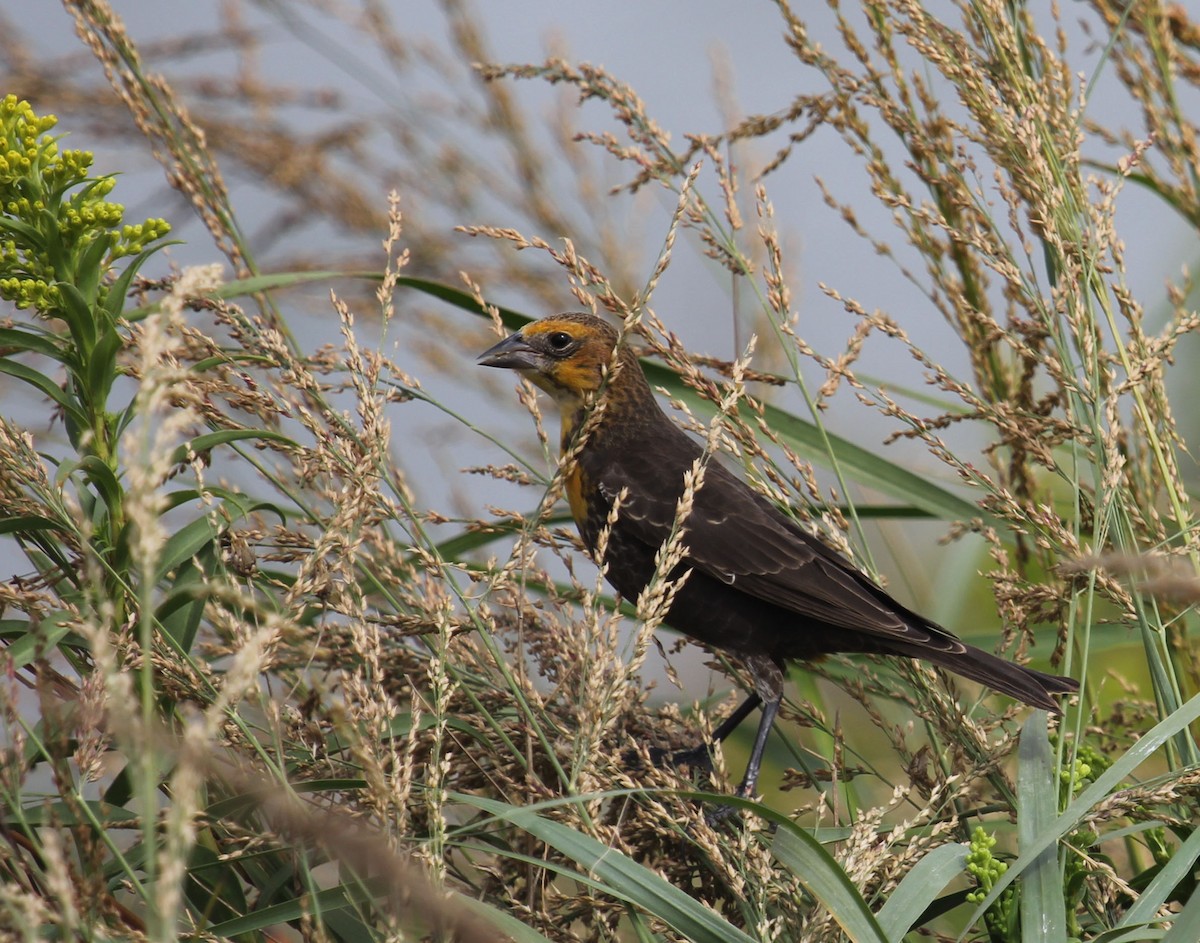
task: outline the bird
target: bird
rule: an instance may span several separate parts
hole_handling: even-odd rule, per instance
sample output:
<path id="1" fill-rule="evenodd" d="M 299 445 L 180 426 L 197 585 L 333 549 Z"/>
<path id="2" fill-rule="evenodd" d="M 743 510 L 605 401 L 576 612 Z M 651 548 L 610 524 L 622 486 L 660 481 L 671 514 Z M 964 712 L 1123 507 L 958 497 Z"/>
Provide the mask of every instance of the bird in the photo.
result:
<path id="1" fill-rule="evenodd" d="M 964 643 L 950 631 L 899 603 L 872 579 L 717 461 L 710 460 L 682 524 L 683 558 L 665 578 L 678 582 L 664 621 L 678 631 L 741 662 L 752 681 L 753 691 L 713 732 L 713 741 L 723 740 L 760 706 L 762 713 L 738 796 L 753 798 L 767 741 L 782 702 L 786 664 L 841 652 L 909 657 L 940 666 L 1034 707 L 1061 714 L 1056 698 L 1079 690 L 1075 680 L 1033 670 Z M 594 556 L 603 530 L 608 529 L 604 558 L 605 578 L 622 597 L 633 602 L 655 576 L 657 553 L 679 527 L 678 510 L 687 475 L 705 450 L 661 409 L 636 356 L 615 327 L 596 315 L 574 312 L 534 320 L 478 356 L 478 365 L 514 370 L 551 396 L 560 411 L 565 495 L 584 546 Z"/>

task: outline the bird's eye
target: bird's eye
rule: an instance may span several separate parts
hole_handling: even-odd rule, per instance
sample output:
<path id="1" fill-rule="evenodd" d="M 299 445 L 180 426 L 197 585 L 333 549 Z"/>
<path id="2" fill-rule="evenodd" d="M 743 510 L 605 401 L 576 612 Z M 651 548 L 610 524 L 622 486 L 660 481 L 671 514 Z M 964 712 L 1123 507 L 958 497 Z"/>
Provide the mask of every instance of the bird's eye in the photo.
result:
<path id="1" fill-rule="evenodd" d="M 569 333 L 562 331 L 557 331 L 550 333 L 547 337 L 547 341 L 551 349 L 556 352 L 563 352 L 569 348 L 573 339 Z"/>

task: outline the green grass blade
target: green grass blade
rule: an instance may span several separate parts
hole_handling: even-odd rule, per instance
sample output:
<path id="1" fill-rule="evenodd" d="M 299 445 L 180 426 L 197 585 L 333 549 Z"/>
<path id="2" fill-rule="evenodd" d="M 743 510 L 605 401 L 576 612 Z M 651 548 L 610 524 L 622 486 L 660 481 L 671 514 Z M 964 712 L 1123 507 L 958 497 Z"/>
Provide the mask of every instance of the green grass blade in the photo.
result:
<path id="1" fill-rule="evenodd" d="M 284 289 L 311 283 L 336 279 L 357 279 L 380 280 L 383 273 L 371 272 L 306 271 L 302 272 L 282 272 L 237 279 L 224 283 L 211 293 L 211 297 L 219 299 L 236 298 L 276 289 Z M 130 310 L 123 315 L 129 322 L 137 322 L 161 310 L 158 302 Z"/>
<path id="2" fill-rule="evenodd" d="M 1132 928 L 1153 921 L 1159 909 L 1165 904 L 1178 884 L 1191 874 L 1200 856 L 1200 828 L 1196 828 L 1180 846 L 1140 895 L 1137 900 L 1125 913 L 1117 924 L 1116 928 Z M 1200 939 L 1199 933 L 1192 939 Z"/>
<path id="3" fill-rule="evenodd" d="M 1200 717 L 1200 694 L 1192 698 L 1179 709 L 1158 723 L 1073 800 L 1063 814 L 1056 819 L 1052 827 L 1043 829 L 1029 847 L 1022 848 L 1020 855 L 997 881 L 990 892 L 978 905 L 968 920 L 967 929 L 959 939 L 963 940 L 970 928 L 975 926 L 988 908 L 1011 883 L 1028 869 L 1041 853 L 1077 826 L 1085 814 L 1132 775 L 1133 771 L 1161 748 L 1166 741 Z"/>
<path id="4" fill-rule="evenodd" d="M 319 910 L 322 914 L 343 909 L 386 896 L 391 889 L 388 881 L 382 878 L 373 878 L 362 882 L 348 883 L 291 899 L 207 927 L 207 933 L 217 937 L 230 937 L 262 930 L 298 919 Z"/>
<path id="5" fill-rule="evenodd" d="M 0 327 L 0 348 L 12 347 L 19 351 L 26 351 L 36 353 L 53 359 L 62 362 L 67 356 L 65 349 L 55 338 L 46 334 L 19 328 Z M 10 356 L 11 352 L 2 355 Z"/>
<path id="6" fill-rule="evenodd" d="M 483 901 L 461 895 L 455 902 L 495 927 L 515 943 L 550 943 L 549 939 L 510 914 Z"/>
<path id="7" fill-rule="evenodd" d="M 215 515 L 210 513 L 191 521 L 184 525 L 166 541 L 159 559 L 156 579 L 161 579 L 175 568 L 198 554 L 202 548 L 215 539 L 219 530 L 216 520 L 232 522 L 264 509 L 273 510 L 274 506 L 264 502 L 258 502 L 247 496 L 236 496 L 229 492 L 222 502 L 218 505 L 219 513 Z"/>
<path id="8" fill-rule="evenodd" d="M 886 938 L 892 943 L 899 943 L 946 886 L 964 871 L 968 854 L 966 844 L 944 844 L 931 850 L 913 867 L 891 894 L 876 915 L 876 919 Z"/>
<path id="9" fill-rule="evenodd" d="M 31 663 L 36 659 L 49 657 L 63 639 L 69 635 L 74 621 L 73 615 L 66 611 L 57 611 L 45 614 L 38 623 L 24 623 L 27 631 L 4 649 L 9 661 L 8 671 L 13 671 Z"/>
<path id="10" fill-rule="evenodd" d="M 266 442 L 275 442 L 285 445 L 295 445 L 294 440 L 282 434 L 270 430 L 260 429 L 225 429 L 199 435 L 176 448 L 172 454 L 171 461 L 174 465 L 188 461 L 189 453 L 202 454 L 222 445 L 249 439 L 254 439 Z"/>
<path id="11" fill-rule="evenodd" d="M 1018 747 L 1018 839 L 1020 848 L 1024 849 L 1035 843 L 1040 835 L 1054 827 L 1057 809 L 1058 784 L 1053 753 L 1047 734 L 1047 715 L 1044 710 L 1032 711 L 1023 726 Z M 1025 943 L 1057 943 L 1065 938 L 1066 916 L 1061 874 L 1055 847 L 1051 844 L 1039 853 L 1024 873 L 1020 899 L 1022 939 Z"/>
<path id="12" fill-rule="evenodd" d="M 1152 928 L 1145 924 L 1140 924 L 1130 928 L 1109 930 L 1091 939 L 1090 943 L 1147 943 L 1160 940 L 1165 936 L 1166 931 L 1160 928 Z"/>
<path id="13" fill-rule="evenodd" d="M 1162 938 L 1163 943 L 1192 943 L 1200 939 L 1200 894 L 1193 894 L 1183 909 L 1176 917 L 1171 927 Z"/>
<path id="14" fill-rule="evenodd" d="M 0 357 L 0 371 L 33 386 L 58 406 L 80 428 L 87 427 L 87 418 L 79 409 L 76 403 L 59 385 L 43 374 L 21 363 L 5 357 Z"/>
<path id="15" fill-rule="evenodd" d="M 799 878 L 806 888 L 830 913 L 853 943 L 887 943 L 890 939 L 844 870 L 814 838 L 803 829 L 786 819 L 787 828 L 781 823 L 772 847 L 773 854 Z"/>
<path id="16" fill-rule="evenodd" d="M 764 417 L 772 430 L 801 456 L 826 466 L 836 464 L 854 480 L 881 493 L 901 500 L 940 520 L 961 520 L 982 517 L 995 524 L 994 519 L 975 505 L 909 469 L 855 444 L 775 406 L 764 404 Z M 710 419 L 716 414 L 716 406 L 685 385 L 679 375 L 660 364 L 644 361 L 642 365 L 651 384 L 665 388 L 669 394 L 682 400 L 701 418 Z"/>
<path id="17" fill-rule="evenodd" d="M 611 889 L 614 896 L 633 903 L 662 920 L 693 943 L 751 943 L 752 938 L 736 928 L 710 909 L 661 877 L 618 851 L 571 827 L 543 818 L 530 808 L 518 808 L 501 802 L 457 793 L 455 799 L 515 825 L 577 862 L 582 868 Z"/>

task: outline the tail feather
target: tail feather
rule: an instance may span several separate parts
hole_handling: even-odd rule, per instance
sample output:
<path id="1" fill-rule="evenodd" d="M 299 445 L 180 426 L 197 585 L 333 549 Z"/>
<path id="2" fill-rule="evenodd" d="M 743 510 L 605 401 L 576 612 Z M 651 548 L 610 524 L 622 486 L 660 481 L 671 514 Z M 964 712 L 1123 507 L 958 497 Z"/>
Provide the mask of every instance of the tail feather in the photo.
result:
<path id="1" fill-rule="evenodd" d="M 964 646 L 964 651 L 932 651 L 924 648 L 917 657 L 933 662 L 949 670 L 1034 707 L 1042 708 L 1054 713 L 1061 713 L 1061 707 L 1054 697 L 1071 694 L 1079 689 L 1079 683 L 1071 678 L 1053 675 L 1013 663 L 971 646 Z"/>

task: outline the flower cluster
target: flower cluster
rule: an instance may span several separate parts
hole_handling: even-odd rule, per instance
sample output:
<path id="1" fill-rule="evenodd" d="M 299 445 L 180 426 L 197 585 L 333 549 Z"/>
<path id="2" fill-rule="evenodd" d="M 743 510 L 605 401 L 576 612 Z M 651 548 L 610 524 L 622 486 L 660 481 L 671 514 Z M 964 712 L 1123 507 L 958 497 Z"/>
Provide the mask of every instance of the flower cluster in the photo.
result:
<path id="1" fill-rule="evenodd" d="M 59 316 L 63 302 L 58 282 L 95 286 L 91 303 L 102 303 L 107 291 L 103 278 L 117 259 L 137 254 L 171 230 L 163 219 L 148 219 L 137 225 L 123 224 L 124 206 L 105 200 L 115 185 L 115 177 L 88 177 L 94 155 L 84 150 L 60 150 L 56 138 L 47 133 L 58 121 L 53 115 L 38 116 L 29 103 L 9 93 L 0 104 L 0 297 L 22 308 L 31 308 L 46 317 Z"/>
<path id="2" fill-rule="evenodd" d="M 992 850 L 996 844 L 996 838 L 990 835 L 981 827 L 976 827 L 970 840 L 967 862 L 967 870 L 977 883 L 977 890 L 968 893 L 967 900 L 972 903 L 981 903 L 989 894 L 999 879 L 1007 870 L 1007 864 L 993 856 Z M 1014 888 L 1010 886 L 1001 893 L 998 899 L 985 913 L 985 921 L 992 939 L 1005 940 L 1016 939 L 1019 916 L 1018 901 Z"/>
<path id="3" fill-rule="evenodd" d="M 1087 743 L 1077 745 L 1072 766 L 1063 768 L 1059 773 L 1063 790 L 1062 802 L 1063 806 L 1084 788 L 1092 783 L 1111 766 L 1111 761 L 1102 753 Z M 1069 788 L 1071 795 L 1065 795 Z"/>

